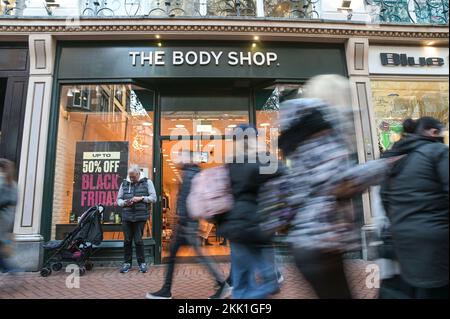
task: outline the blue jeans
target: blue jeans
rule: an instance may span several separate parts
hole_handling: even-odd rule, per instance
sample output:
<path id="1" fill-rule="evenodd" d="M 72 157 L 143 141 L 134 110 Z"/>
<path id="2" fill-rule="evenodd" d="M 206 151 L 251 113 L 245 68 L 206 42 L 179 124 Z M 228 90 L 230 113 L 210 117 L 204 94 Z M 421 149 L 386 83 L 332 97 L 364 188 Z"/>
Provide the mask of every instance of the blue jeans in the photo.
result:
<path id="1" fill-rule="evenodd" d="M 231 242 L 231 269 L 233 292 L 233 299 L 263 299 L 268 297 L 279 289 L 276 272 L 275 263 L 275 257 L 273 248 L 269 247 L 263 247 Z M 260 280 L 258 282 L 256 278 L 257 274 Z"/>

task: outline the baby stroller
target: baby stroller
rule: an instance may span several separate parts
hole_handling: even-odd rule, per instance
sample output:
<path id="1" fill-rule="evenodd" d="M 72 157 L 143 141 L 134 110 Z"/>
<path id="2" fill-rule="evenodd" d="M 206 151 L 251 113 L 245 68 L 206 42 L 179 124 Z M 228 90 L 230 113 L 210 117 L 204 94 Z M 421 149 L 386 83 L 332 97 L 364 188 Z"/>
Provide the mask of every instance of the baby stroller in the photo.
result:
<path id="1" fill-rule="evenodd" d="M 94 245 L 97 246 L 102 242 L 103 238 L 102 224 L 101 224 L 104 207 L 100 205 L 90 207 L 90 208 L 82 214 L 76 228 L 61 241 L 50 241 L 43 245 L 44 250 L 49 252 L 50 256 L 46 260 L 40 272 L 41 276 L 46 277 L 51 275 L 52 271 L 60 271 L 63 266 L 62 261 L 75 262 L 79 267 L 79 272 L 80 276 L 85 274 L 86 270 L 91 270 L 94 264 L 88 259 L 94 254 Z"/>

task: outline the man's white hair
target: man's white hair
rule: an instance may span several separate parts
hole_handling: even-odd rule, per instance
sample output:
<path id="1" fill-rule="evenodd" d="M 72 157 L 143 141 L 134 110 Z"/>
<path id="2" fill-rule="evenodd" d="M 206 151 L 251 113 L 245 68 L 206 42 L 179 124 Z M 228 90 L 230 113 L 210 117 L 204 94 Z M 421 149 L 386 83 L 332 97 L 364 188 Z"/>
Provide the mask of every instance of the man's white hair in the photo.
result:
<path id="1" fill-rule="evenodd" d="M 135 164 L 134 164 L 130 166 L 128 170 L 128 172 L 140 173 L 141 171 L 139 166 Z"/>

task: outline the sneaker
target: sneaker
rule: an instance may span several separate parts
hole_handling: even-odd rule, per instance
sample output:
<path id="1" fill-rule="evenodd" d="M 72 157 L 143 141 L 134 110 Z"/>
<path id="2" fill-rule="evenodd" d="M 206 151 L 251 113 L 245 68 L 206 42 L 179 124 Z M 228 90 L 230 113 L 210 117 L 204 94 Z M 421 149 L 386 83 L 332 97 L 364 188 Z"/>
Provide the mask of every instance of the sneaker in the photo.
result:
<path id="1" fill-rule="evenodd" d="M 232 292 L 232 287 L 226 282 L 219 284 L 219 287 L 215 294 L 209 297 L 208 299 L 226 299 L 230 297 Z"/>
<path id="2" fill-rule="evenodd" d="M 139 266 L 139 271 L 142 273 L 146 273 L 148 269 L 146 263 L 141 263 Z"/>
<path id="3" fill-rule="evenodd" d="M 283 276 L 280 272 L 277 272 L 277 278 L 278 284 L 282 284 L 284 281 L 285 280 Z"/>
<path id="4" fill-rule="evenodd" d="M 154 293 L 147 293 L 146 295 L 146 299 L 172 299 L 172 297 L 171 292 L 166 289 L 162 288 L 162 289 Z"/>
<path id="5" fill-rule="evenodd" d="M 131 268 L 131 264 L 129 263 L 124 263 L 121 269 L 120 268 L 120 273 L 128 273 Z"/>

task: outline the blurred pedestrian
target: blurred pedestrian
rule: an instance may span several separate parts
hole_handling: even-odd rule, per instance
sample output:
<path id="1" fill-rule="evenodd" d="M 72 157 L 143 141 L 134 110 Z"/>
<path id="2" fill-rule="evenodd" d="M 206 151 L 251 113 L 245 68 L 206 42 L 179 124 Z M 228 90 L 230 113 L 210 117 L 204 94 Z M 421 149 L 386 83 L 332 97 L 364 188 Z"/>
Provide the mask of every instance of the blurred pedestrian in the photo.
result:
<path id="1" fill-rule="evenodd" d="M 132 165 L 128 170 L 128 177 L 121 185 L 118 194 L 117 205 L 123 207 L 122 216 L 122 224 L 124 232 L 124 263 L 120 270 L 120 273 L 128 273 L 132 266 L 132 245 L 134 241 L 136 250 L 137 260 L 140 272 L 147 273 L 147 265 L 145 262 L 143 236 L 145 225 L 150 216 L 150 204 L 156 202 L 156 192 L 153 184 L 151 180 L 145 177 L 141 176 L 140 168 L 136 165 Z"/>
<path id="2" fill-rule="evenodd" d="M 407 155 L 396 163 L 385 183 L 382 184 L 381 193 L 383 204 L 391 223 L 391 228 L 395 253 L 400 264 L 403 292 L 406 283 L 409 298 L 425 299 L 432 298 L 448 298 L 449 294 L 449 159 L 449 149 L 444 143 L 443 133 L 444 125 L 432 117 L 423 117 L 416 121 L 408 120 L 410 134 L 393 145 L 392 149 L 383 154 L 384 158 L 401 155 Z"/>
<path id="3" fill-rule="evenodd" d="M 236 299 L 263 299 L 278 291 L 277 272 L 275 268 L 273 247 L 268 238 L 258 231 L 260 221 L 257 214 L 257 201 L 259 188 L 267 179 L 271 178 L 271 174 L 261 174 L 257 153 L 257 132 L 255 128 L 247 125 L 239 125 L 234 132 L 235 140 L 234 145 L 235 153 L 230 164 L 228 164 L 234 203 L 232 210 L 224 214 L 218 216 L 218 234 L 229 239 L 231 250 L 231 267 L 232 297 Z"/>
<path id="4" fill-rule="evenodd" d="M 347 79 L 336 75 L 326 75 L 312 78 L 304 88 L 306 98 L 283 101 L 280 110 L 280 123 L 281 131 L 279 146 L 290 163 L 287 169 L 287 181 L 292 194 L 288 199 L 289 205 L 296 210 L 287 239 L 292 245 L 296 265 L 319 297 L 325 299 L 352 298 L 344 270 L 343 253 L 359 249 L 359 237 L 354 225 L 351 198 L 358 194 L 379 180 L 376 176 L 381 176 L 385 173 L 384 162 L 375 162 L 363 167 L 358 166 L 350 159 L 354 151 L 352 147 L 353 131 L 349 84 Z M 344 182 L 333 184 L 335 180 Z"/>
<path id="5" fill-rule="evenodd" d="M 12 237 L 15 214 L 15 210 L 18 198 L 17 187 L 14 177 L 14 172 L 15 170 L 13 162 L 6 159 L 0 159 L 0 270 L 3 272 L 8 272 L 13 270 L 8 261 L 10 257 L 12 246 Z"/>
<path id="6" fill-rule="evenodd" d="M 178 224 L 176 228 L 175 236 L 170 245 L 169 258 L 166 271 L 164 284 L 161 289 L 153 293 L 147 293 L 146 299 L 171 299 L 172 295 L 171 291 L 177 252 L 183 246 L 189 246 L 194 248 L 200 261 L 204 263 L 219 285 L 218 298 L 224 298 L 230 294 L 230 288 L 217 266 L 212 258 L 204 256 L 200 247 L 199 226 L 199 222 L 191 218 L 188 213 L 187 204 L 187 198 L 190 192 L 193 178 L 200 172 L 200 167 L 194 163 L 194 152 L 184 150 L 181 154 L 180 162 L 182 173 L 182 183 L 179 190 L 177 201 L 177 208 Z"/>
<path id="7" fill-rule="evenodd" d="M 372 188 L 371 197 L 371 206 L 374 224 L 377 238 L 376 242 L 377 252 L 377 261 L 380 271 L 380 285 L 378 299 L 403 299 L 408 298 L 408 286 L 404 281 L 400 275 L 400 266 L 396 255 L 392 236 L 391 223 L 382 202 L 380 191 L 380 185 Z M 402 131 L 401 138 L 404 138 L 414 133 L 416 124 L 414 120 L 410 119 L 405 119 L 402 124 Z M 380 152 L 381 155 L 385 152 Z"/>

